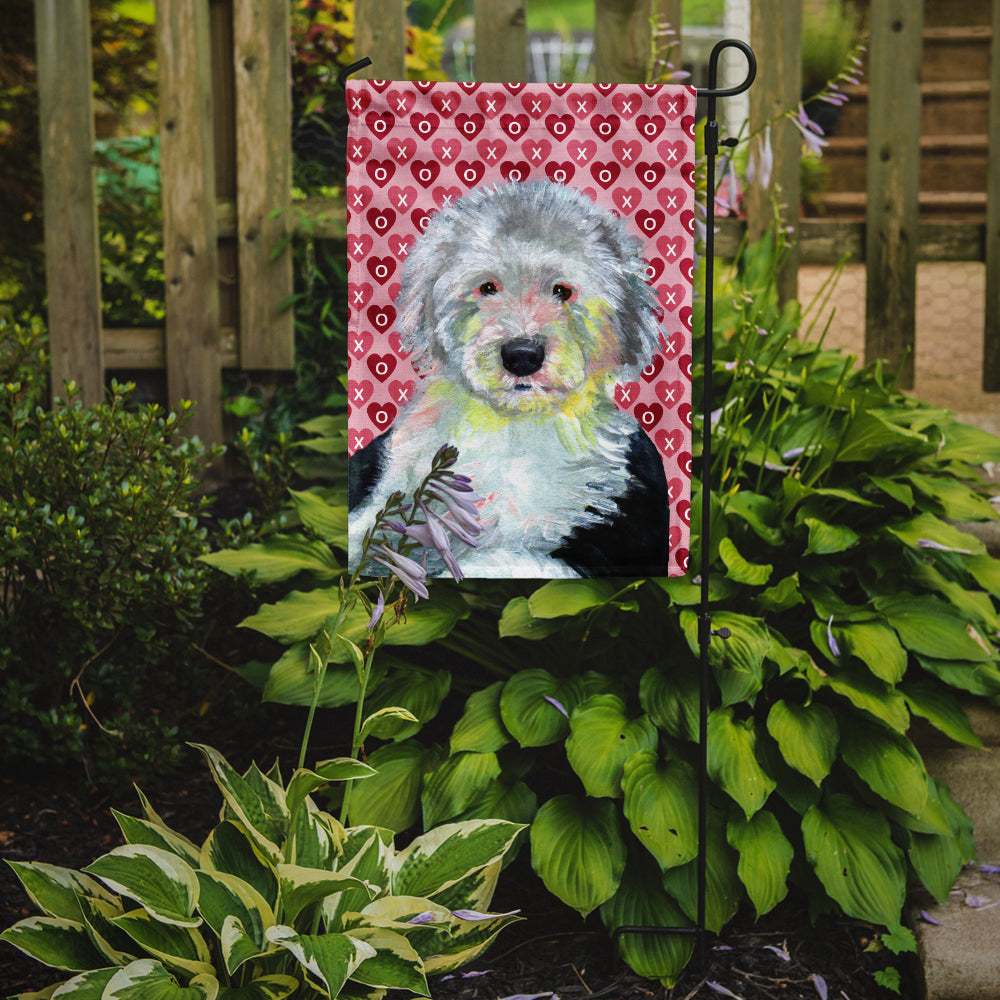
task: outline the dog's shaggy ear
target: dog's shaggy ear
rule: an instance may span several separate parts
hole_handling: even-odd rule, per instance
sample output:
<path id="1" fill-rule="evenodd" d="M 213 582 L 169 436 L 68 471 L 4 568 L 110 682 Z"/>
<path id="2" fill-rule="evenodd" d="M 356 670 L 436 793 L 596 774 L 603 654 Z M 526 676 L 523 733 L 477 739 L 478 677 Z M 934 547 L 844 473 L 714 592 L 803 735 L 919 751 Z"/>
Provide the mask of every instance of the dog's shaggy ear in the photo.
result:
<path id="1" fill-rule="evenodd" d="M 436 324 L 432 290 L 441 270 L 444 246 L 451 241 L 453 234 L 451 225 L 441 225 L 445 221 L 439 218 L 429 231 L 417 239 L 412 246 L 404 268 L 401 291 L 396 300 L 397 313 L 396 328 L 404 347 L 413 353 L 413 363 L 419 367 L 421 360 L 426 357 L 431 348 L 431 334 Z"/>

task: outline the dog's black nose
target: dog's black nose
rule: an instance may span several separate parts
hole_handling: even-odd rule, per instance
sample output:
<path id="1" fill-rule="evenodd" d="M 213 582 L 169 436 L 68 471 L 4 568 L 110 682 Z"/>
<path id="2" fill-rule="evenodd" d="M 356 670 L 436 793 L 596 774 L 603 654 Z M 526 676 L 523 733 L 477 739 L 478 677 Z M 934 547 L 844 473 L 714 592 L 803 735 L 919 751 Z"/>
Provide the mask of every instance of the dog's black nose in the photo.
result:
<path id="1" fill-rule="evenodd" d="M 520 377 L 528 376 L 540 370 L 544 362 L 545 354 L 544 344 L 532 339 L 521 338 L 504 343 L 501 347 L 501 359 L 504 368 L 511 373 Z"/>

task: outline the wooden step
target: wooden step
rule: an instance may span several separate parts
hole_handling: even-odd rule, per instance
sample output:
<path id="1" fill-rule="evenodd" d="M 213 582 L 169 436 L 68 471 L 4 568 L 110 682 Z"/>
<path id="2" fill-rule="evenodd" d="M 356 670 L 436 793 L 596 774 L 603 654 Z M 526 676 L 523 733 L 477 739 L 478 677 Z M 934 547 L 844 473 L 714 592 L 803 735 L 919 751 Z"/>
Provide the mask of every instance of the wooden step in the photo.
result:
<path id="1" fill-rule="evenodd" d="M 923 53 L 921 63 L 921 78 L 926 83 L 967 80 L 988 80 L 990 75 L 990 50 L 992 31 L 989 25 L 964 26 L 942 26 L 926 28 L 923 34 Z"/>
<path id="2" fill-rule="evenodd" d="M 989 101 L 989 79 L 967 81 L 935 81 L 922 84 L 921 135 L 944 135 L 953 132 L 958 123 L 964 133 L 986 133 L 988 129 Z M 867 135 L 869 86 L 865 83 L 846 89 L 849 100 L 842 110 L 836 130 L 836 136 Z"/>
<path id="3" fill-rule="evenodd" d="M 985 192 L 941 192 L 921 191 L 918 199 L 920 218 L 927 220 L 945 219 L 955 221 L 982 223 L 985 217 L 986 197 Z M 825 217 L 860 220 L 864 220 L 866 215 L 867 197 L 863 191 L 848 192 L 829 192 L 819 196 L 815 199 L 821 208 Z"/>

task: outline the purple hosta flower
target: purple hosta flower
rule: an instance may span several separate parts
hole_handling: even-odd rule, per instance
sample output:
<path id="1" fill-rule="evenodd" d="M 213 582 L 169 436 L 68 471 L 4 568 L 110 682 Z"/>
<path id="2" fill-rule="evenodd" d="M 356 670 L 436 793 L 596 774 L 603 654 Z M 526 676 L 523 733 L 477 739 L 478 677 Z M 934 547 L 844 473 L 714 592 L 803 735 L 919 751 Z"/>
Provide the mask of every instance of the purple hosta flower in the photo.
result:
<path id="1" fill-rule="evenodd" d="M 841 651 L 839 646 L 834 637 L 832 630 L 833 615 L 831 614 L 828 620 L 827 634 L 828 644 L 831 652 L 833 656 L 839 658 L 841 655 Z"/>
<path id="2" fill-rule="evenodd" d="M 374 550 L 384 555 L 385 559 L 373 556 L 375 560 L 388 568 L 399 578 L 402 583 L 418 597 L 430 597 L 426 585 L 426 569 L 420 564 L 413 560 L 382 545 Z"/>
<path id="3" fill-rule="evenodd" d="M 465 909 L 451 910 L 452 915 L 462 920 L 473 922 L 485 921 L 500 917 L 514 916 L 520 913 L 520 909 L 503 913 L 488 913 Z"/>
<path id="4" fill-rule="evenodd" d="M 466 531 L 476 537 L 482 529 L 479 523 L 479 511 L 476 504 L 484 502 L 484 498 L 472 491 L 470 487 L 464 484 L 446 483 L 438 481 L 428 489 L 427 495 L 444 503 L 447 507 L 453 519 Z"/>
<path id="5" fill-rule="evenodd" d="M 971 555 L 973 551 L 966 549 L 948 546 L 929 539 L 920 538 L 917 541 L 917 547 Z"/>
<path id="6" fill-rule="evenodd" d="M 383 592 L 379 589 L 377 601 L 373 609 L 367 628 L 369 632 L 373 631 L 382 617 L 385 605 Z"/>
<path id="7" fill-rule="evenodd" d="M 823 977 L 817 974 L 813 974 L 810 978 L 812 979 L 814 987 L 821 1000 L 827 1000 L 828 996 L 828 987 Z"/>
<path id="8" fill-rule="evenodd" d="M 824 133 L 820 126 L 811 120 L 800 102 L 797 114 L 791 120 L 801 134 L 808 151 L 818 156 L 822 156 L 822 149 L 829 143 L 822 137 Z"/>
<path id="9" fill-rule="evenodd" d="M 425 911 L 409 919 L 406 923 L 413 925 L 418 925 L 433 922 L 437 919 L 436 914 L 432 911 Z"/>
<path id="10" fill-rule="evenodd" d="M 552 705 L 563 715 L 568 718 L 569 714 L 566 709 L 558 700 L 551 696 L 545 695 L 543 699 Z"/>
<path id="11" fill-rule="evenodd" d="M 734 1000 L 742 1000 L 742 998 L 724 986 L 716 982 L 710 981 L 706 981 L 705 985 L 713 991 L 727 997 L 734 998 Z"/>
<path id="12" fill-rule="evenodd" d="M 758 137 L 757 142 L 751 145 L 747 169 L 747 181 L 751 185 L 756 181 L 763 189 L 767 189 L 770 185 L 774 164 L 774 156 L 771 143 L 770 124 L 765 129 L 762 137 Z"/>
<path id="13" fill-rule="evenodd" d="M 448 535 L 442 526 L 445 522 L 428 510 L 421 501 L 420 506 L 426 518 L 425 522 L 406 525 L 396 522 L 390 522 L 389 526 L 402 533 L 425 548 L 434 550 L 442 557 L 449 571 L 456 580 L 460 581 L 464 576 L 451 550 Z"/>
<path id="14" fill-rule="evenodd" d="M 741 195 L 737 173 L 732 157 L 727 157 L 727 164 L 723 189 L 725 194 L 716 193 L 715 202 L 717 210 L 727 214 L 738 212 Z"/>

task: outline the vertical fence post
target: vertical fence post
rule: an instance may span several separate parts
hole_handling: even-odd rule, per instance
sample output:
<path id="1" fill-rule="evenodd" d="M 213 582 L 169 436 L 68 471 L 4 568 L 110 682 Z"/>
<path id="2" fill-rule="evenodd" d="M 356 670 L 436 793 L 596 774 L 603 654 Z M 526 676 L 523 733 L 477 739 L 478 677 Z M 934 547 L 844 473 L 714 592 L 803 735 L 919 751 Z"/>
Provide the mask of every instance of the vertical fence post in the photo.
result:
<path id="1" fill-rule="evenodd" d="M 983 390 L 991 392 L 1000 391 L 1000 0 L 993 0 L 992 11 L 991 71 L 990 86 L 988 166 L 985 258 L 986 262 L 986 290 L 983 365 Z"/>
<path id="2" fill-rule="evenodd" d="M 159 84 L 162 194 L 164 223 L 164 265 L 166 281 L 166 348 L 168 397 L 171 405 L 185 398 L 198 402 L 191 430 L 204 441 L 215 443 L 222 441 L 221 391 L 220 387 L 218 261 L 208 0 L 158 0 L 156 25 Z"/>
<path id="3" fill-rule="evenodd" d="M 293 292 L 293 278 L 288 209 L 291 199 L 291 141 L 290 8 L 287 0 L 256 0 L 233 5 L 234 64 L 236 93 L 237 228 L 240 290 L 239 339 L 240 365 L 246 369 L 290 369 L 294 367 L 294 330 L 292 310 L 281 305 Z M 275 248 L 284 241 L 285 247 L 276 256 Z"/>
<path id="4" fill-rule="evenodd" d="M 594 59 L 597 82 L 645 83 L 649 65 L 651 4 L 657 0 L 595 0 Z"/>
<path id="5" fill-rule="evenodd" d="M 373 64 L 356 73 L 356 79 L 406 79 L 405 56 L 405 31 L 406 25 L 405 0 L 355 0 L 355 59 L 369 57 Z"/>
<path id="6" fill-rule="evenodd" d="M 521 82 L 527 80 L 527 41 L 524 0 L 474 0 L 475 80 L 483 82 Z"/>
<path id="7" fill-rule="evenodd" d="M 867 362 L 881 357 L 900 370 L 900 388 L 912 388 L 915 368 L 916 270 L 918 244 L 919 181 L 923 0 L 871 0 L 870 21 L 868 150 L 867 159 L 866 264 L 867 273 L 865 355 Z"/>
<path id="8" fill-rule="evenodd" d="M 751 39 L 759 64 L 763 69 L 749 95 L 750 130 L 755 131 L 768 121 L 797 106 L 801 99 L 801 66 L 802 4 L 797 0 L 761 0 L 751 5 Z M 794 230 L 790 235 L 793 242 L 776 280 L 780 301 L 795 299 L 798 293 L 801 135 L 792 122 L 783 119 L 775 122 L 771 130 L 774 165 L 769 185 L 765 190 L 756 178 L 747 195 L 748 236 L 753 240 L 762 237 L 774 219 L 773 203 L 778 202 L 780 226 Z"/>
<path id="9" fill-rule="evenodd" d="M 44 220 L 50 350 L 52 357 L 52 393 L 61 396 L 64 381 L 74 380 L 80 388 L 82 403 L 95 404 L 103 398 L 103 365 L 96 185 L 94 163 L 93 89 L 89 0 L 35 0 L 41 151 L 44 186 Z"/>

